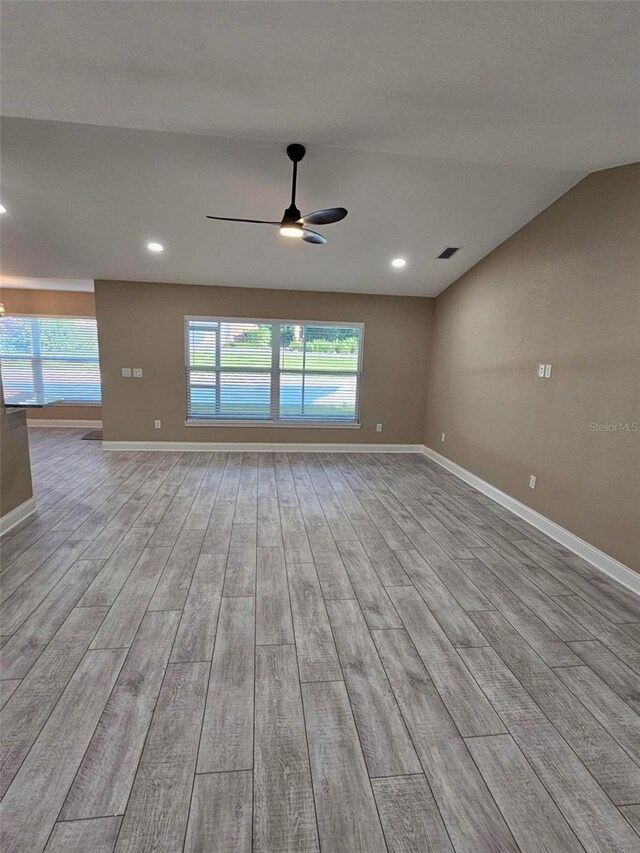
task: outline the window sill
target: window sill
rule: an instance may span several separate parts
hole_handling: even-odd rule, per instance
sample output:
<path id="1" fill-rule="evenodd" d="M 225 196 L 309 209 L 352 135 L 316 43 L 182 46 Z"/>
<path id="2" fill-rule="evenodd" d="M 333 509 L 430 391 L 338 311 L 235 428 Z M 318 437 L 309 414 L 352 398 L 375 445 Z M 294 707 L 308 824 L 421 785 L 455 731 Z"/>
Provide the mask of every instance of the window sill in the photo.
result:
<path id="1" fill-rule="evenodd" d="M 188 419 L 184 421 L 186 427 L 205 427 L 209 428 L 240 427 L 250 427 L 254 428 L 258 427 L 271 428 L 295 428 L 299 429 L 303 428 L 326 429 L 361 429 L 361 423 L 347 423 L 338 421 L 330 422 L 286 421 L 252 420 L 229 420 L 225 421 L 221 420 Z"/>

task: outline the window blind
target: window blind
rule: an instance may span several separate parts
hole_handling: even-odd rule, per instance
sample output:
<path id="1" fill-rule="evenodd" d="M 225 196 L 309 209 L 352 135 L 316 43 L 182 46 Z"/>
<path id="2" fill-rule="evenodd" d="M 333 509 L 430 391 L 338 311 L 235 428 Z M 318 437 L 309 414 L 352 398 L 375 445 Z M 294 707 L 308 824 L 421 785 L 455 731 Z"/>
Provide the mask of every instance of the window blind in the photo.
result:
<path id="1" fill-rule="evenodd" d="M 22 402 L 32 398 L 43 398 L 72 404 L 101 403 L 101 391 L 96 318 L 78 317 L 52 317 L 4 315 L 0 321 L 0 360 L 5 402 Z"/>
<path id="2" fill-rule="evenodd" d="M 363 328 L 361 324 L 325 324 L 289 321 L 237 320 L 218 318 L 186 317 L 187 420 L 193 422 L 216 421 L 256 421 L 318 423 L 358 423 L 359 393 Z"/>

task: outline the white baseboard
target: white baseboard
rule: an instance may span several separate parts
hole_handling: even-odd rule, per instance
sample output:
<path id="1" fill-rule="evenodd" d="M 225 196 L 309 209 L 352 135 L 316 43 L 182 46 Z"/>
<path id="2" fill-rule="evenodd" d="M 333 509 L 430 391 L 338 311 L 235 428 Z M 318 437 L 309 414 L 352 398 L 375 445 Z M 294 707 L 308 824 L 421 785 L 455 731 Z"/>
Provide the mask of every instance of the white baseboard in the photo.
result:
<path id="1" fill-rule="evenodd" d="M 33 496 L 0 518 L 0 536 L 3 536 L 19 524 L 25 521 L 36 512 L 36 503 Z"/>
<path id="2" fill-rule="evenodd" d="M 102 449 L 110 451 L 188 451 L 199 452 L 203 451 L 240 452 L 260 451 L 265 452 L 302 452 L 315 453 L 319 452 L 384 453 L 423 453 L 423 445 L 379 444 L 332 443 L 227 442 L 144 441 L 102 441 Z"/>
<path id="3" fill-rule="evenodd" d="M 640 575 L 631 569 L 541 514 L 500 490 L 429 447 L 423 446 L 421 452 L 426 456 L 540 531 L 583 559 L 633 592 L 640 595 Z"/>
<path id="4" fill-rule="evenodd" d="M 27 419 L 27 427 L 65 428 L 78 428 L 97 429 L 102 428 L 102 420 L 57 419 Z"/>

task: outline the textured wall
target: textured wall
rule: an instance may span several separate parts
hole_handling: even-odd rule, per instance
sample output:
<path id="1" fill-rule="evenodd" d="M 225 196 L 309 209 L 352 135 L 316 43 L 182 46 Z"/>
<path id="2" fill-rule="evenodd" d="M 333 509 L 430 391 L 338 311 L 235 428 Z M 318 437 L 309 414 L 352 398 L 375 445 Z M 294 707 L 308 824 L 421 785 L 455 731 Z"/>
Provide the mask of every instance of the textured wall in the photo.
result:
<path id="1" fill-rule="evenodd" d="M 626 431 L 616 425 L 640 423 L 640 163 L 591 174 L 505 242 L 436 299 L 433 345 L 428 367 L 429 385 L 424 443 L 629 566 L 640 569 L 640 483 L 640 431 Z M 536 379 L 536 367 L 539 362 L 554 364 L 551 381 Z M 527 488 L 531 472 L 538 477 L 536 491 Z"/>

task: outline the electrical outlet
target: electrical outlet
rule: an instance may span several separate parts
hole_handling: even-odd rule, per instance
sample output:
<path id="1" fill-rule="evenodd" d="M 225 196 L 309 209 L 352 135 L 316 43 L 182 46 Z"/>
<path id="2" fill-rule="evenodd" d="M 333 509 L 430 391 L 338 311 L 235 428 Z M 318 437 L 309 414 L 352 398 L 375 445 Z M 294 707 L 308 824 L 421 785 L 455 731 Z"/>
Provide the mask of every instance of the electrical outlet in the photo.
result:
<path id="1" fill-rule="evenodd" d="M 379 423 L 377 424 L 376 425 L 376 431 L 378 432 L 382 432 L 383 430 L 383 424 Z"/>
<path id="2" fill-rule="evenodd" d="M 132 374 L 132 372 L 131 368 L 122 367 L 121 372 L 122 377 L 127 378 L 131 378 Z"/>
<path id="3" fill-rule="evenodd" d="M 133 368 L 133 377 L 136 378 L 142 378 L 143 374 L 142 368 Z"/>
<path id="4" fill-rule="evenodd" d="M 552 374 L 552 365 L 550 364 L 546 364 L 545 367 L 544 378 L 546 379 L 550 379 Z"/>
<path id="5" fill-rule="evenodd" d="M 545 378 L 545 373 L 546 365 L 544 364 L 539 364 L 537 374 L 538 378 Z"/>
<path id="6" fill-rule="evenodd" d="M 535 475 L 530 475 L 529 486 L 530 489 L 534 489 L 536 488 L 537 478 Z"/>
<path id="7" fill-rule="evenodd" d="M 157 419 L 154 421 L 154 425 L 155 429 L 160 429 L 161 427 L 161 420 Z"/>
<path id="8" fill-rule="evenodd" d="M 441 433 L 441 442 L 445 442 L 445 432 Z"/>

